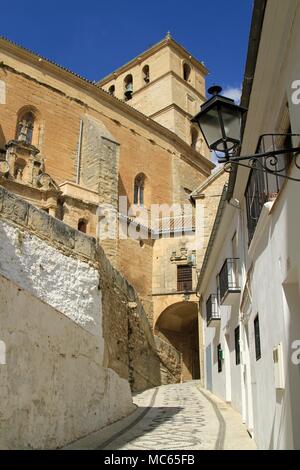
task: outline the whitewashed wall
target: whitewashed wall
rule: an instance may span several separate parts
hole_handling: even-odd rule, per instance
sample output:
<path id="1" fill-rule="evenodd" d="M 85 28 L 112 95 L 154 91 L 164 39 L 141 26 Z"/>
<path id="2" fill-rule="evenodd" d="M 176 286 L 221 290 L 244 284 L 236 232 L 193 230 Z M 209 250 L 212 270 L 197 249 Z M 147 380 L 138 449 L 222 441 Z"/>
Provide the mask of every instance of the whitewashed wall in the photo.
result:
<path id="1" fill-rule="evenodd" d="M 217 277 L 226 258 L 232 258 L 232 251 L 231 240 L 236 231 L 239 237 L 239 220 L 238 209 L 229 208 L 231 217 L 224 221 L 222 219 L 222 225 L 220 229 L 222 235 L 214 247 L 211 256 L 209 273 L 205 282 L 202 293 L 203 297 L 202 310 L 205 316 L 204 327 L 204 331 L 205 359 L 204 364 L 206 369 L 208 359 L 206 356 L 207 348 L 210 347 L 212 356 L 212 392 L 224 400 L 231 402 L 232 406 L 242 413 L 241 378 L 241 365 L 236 365 L 235 356 L 235 347 L 234 330 L 239 324 L 239 294 L 236 294 L 236 300 L 235 304 L 231 306 L 225 305 L 220 306 L 221 319 L 218 324 L 214 323 L 207 326 L 206 317 L 206 302 L 210 295 L 217 293 Z M 223 363 L 222 372 L 218 372 L 217 351 L 218 344 L 220 344 L 225 354 Z M 237 253 L 240 258 L 242 253 Z"/>
<path id="2" fill-rule="evenodd" d="M 0 272 L 26 290 L 50 305 L 70 318 L 76 323 L 91 333 L 100 337 L 102 336 L 102 328 L 101 293 L 98 289 L 99 281 L 98 271 L 87 263 L 75 257 L 67 256 L 41 239 L 28 232 L 23 232 L 3 220 L 0 220 Z"/>
<path id="3" fill-rule="evenodd" d="M 7 220 L 0 219 L 0 340 L 1 344 L 0 371 L 0 412 L 1 420 L 0 449 L 57 448 L 99 429 L 127 415 L 134 410 L 128 381 L 120 378 L 114 371 L 103 366 L 104 340 L 102 334 L 102 296 L 99 287 L 99 273 L 88 260 L 84 261 L 75 253 L 69 256 L 62 249 L 56 248 L 27 230 L 23 230 Z M 23 205 L 14 198 L 15 208 Z M 86 237 L 85 249 L 91 241 Z"/>

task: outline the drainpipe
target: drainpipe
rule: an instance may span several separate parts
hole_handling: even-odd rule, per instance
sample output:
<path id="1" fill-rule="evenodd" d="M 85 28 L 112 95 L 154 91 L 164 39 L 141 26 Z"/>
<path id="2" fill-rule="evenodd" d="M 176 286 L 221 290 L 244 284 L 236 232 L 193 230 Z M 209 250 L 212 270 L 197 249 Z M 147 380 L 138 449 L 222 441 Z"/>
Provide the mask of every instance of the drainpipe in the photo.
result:
<path id="1" fill-rule="evenodd" d="M 80 125 L 79 138 L 77 152 L 77 171 L 76 180 L 76 184 L 80 184 L 80 180 L 81 164 L 81 155 L 82 139 L 83 125 L 83 121 L 81 118 L 80 123 Z"/>

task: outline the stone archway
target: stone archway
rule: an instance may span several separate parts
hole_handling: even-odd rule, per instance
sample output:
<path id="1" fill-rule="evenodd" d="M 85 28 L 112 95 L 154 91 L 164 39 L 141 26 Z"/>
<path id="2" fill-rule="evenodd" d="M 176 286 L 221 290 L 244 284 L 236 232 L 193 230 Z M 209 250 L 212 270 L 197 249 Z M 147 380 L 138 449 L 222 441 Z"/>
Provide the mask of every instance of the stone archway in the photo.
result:
<path id="1" fill-rule="evenodd" d="M 165 339 L 182 354 L 182 380 L 185 381 L 193 379 L 200 379 L 199 348 L 198 321 L 198 306 L 196 302 L 188 301 L 182 301 L 168 306 L 159 316 L 155 325 L 155 333 L 159 336 Z"/>

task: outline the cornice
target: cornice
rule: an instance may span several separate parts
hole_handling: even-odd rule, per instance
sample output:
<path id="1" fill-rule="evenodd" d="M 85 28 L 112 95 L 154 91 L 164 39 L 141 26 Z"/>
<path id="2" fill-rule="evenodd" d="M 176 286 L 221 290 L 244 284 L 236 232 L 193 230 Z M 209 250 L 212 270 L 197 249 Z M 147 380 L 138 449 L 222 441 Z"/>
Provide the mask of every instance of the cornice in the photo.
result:
<path id="1" fill-rule="evenodd" d="M 152 119 L 154 119 L 158 116 L 171 109 L 175 109 L 177 111 L 183 116 L 189 119 L 192 119 L 190 118 L 194 116 L 193 115 L 184 110 L 179 106 L 175 103 L 171 103 L 170 105 L 166 106 L 158 111 L 148 116 Z"/>
<path id="2" fill-rule="evenodd" d="M 206 97 L 196 89 L 189 83 L 186 81 L 175 72 L 170 70 L 159 77 L 153 80 L 152 80 L 147 84 L 138 89 L 133 92 L 132 96 L 133 100 L 135 96 L 149 89 L 152 85 L 156 84 L 156 83 L 169 75 L 170 75 L 177 79 L 181 83 L 185 86 L 202 101 L 206 101 Z"/>

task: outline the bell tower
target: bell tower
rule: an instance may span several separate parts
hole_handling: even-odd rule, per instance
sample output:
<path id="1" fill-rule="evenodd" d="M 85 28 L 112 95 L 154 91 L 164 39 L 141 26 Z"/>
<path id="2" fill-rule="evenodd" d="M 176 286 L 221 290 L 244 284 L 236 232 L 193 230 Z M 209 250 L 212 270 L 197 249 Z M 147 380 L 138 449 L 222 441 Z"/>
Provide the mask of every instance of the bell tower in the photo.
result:
<path id="1" fill-rule="evenodd" d="M 193 116 L 199 112 L 201 104 L 205 101 L 205 79 L 208 72 L 204 64 L 193 57 L 179 44 L 168 33 L 164 39 L 105 78 L 99 81 L 98 85 L 111 94 L 124 101 L 173 132 L 199 152 L 209 158 L 209 152 L 200 131 L 190 120 Z"/>

